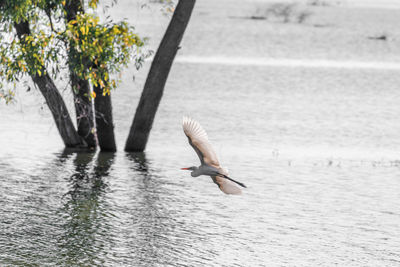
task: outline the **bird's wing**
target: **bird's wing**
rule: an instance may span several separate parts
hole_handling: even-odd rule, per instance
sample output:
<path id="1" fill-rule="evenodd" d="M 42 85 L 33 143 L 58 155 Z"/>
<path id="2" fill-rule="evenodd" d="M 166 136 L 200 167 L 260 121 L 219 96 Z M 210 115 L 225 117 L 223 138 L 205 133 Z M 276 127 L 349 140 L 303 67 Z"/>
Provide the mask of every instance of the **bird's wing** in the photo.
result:
<path id="1" fill-rule="evenodd" d="M 225 194 L 229 194 L 240 195 L 242 192 L 242 190 L 233 182 L 227 179 L 220 175 L 216 175 L 218 176 L 211 176 L 212 180 L 217 184 L 221 191 L 225 193 Z"/>
<path id="2" fill-rule="evenodd" d="M 210 143 L 209 143 L 207 134 L 198 122 L 188 117 L 183 117 L 183 129 L 186 136 L 188 137 L 189 143 L 194 149 L 199 157 L 202 164 L 206 164 L 214 167 L 219 169 L 219 163 L 216 154 L 213 149 Z"/>

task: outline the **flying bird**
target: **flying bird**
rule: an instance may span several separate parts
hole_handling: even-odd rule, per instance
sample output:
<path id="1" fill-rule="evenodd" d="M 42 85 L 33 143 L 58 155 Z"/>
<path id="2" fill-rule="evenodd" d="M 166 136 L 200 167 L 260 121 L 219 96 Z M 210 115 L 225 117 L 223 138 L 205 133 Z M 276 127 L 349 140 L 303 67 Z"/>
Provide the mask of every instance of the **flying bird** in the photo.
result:
<path id="1" fill-rule="evenodd" d="M 185 134 L 188 138 L 189 143 L 193 148 L 199 157 L 201 164 L 199 167 L 194 166 L 186 168 L 180 168 L 183 170 L 191 170 L 191 177 L 197 177 L 201 175 L 205 175 L 210 176 L 215 184 L 217 184 L 221 191 L 227 194 L 241 194 L 241 188 L 237 186 L 246 187 L 243 183 L 234 180 L 228 176 L 228 171 L 221 166 L 213 149 L 208 139 L 207 133 L 205 131 L 198 122 L 188 117 L 183 117 L 183 129 Z"/>

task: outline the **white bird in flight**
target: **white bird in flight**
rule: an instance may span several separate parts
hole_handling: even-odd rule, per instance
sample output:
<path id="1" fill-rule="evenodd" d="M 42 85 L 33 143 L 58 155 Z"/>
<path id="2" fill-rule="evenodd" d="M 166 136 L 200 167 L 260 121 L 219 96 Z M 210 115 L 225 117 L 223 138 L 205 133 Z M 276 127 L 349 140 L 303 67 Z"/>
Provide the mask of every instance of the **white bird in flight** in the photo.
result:
<path id="1" fill-rule="evenodd" d="M 227 194 L 241 194 L 241 189 L 236 185 L 240 185 L 242 187 L 247 187 L 243 184 L 228 177 L 228 173 L 226 169 L 222 168 L 218 161 L 216 154 L 213 149 L 209 142 L 207 134 L 198 122 L 192 119 L 187 117 L 183 117 L 183 129 L 186 136 L 188 137 L 189 143 L 194 149 L 198 156 L 200 160 L 201 164 L 199 167 L 194 166 L 186 168 L 180 168 L 183 170 L 191 170 L 191 176 L 195 177 L 203 175 L 211 176 L 212 180 L 218 185 L 221 191 Z"/>

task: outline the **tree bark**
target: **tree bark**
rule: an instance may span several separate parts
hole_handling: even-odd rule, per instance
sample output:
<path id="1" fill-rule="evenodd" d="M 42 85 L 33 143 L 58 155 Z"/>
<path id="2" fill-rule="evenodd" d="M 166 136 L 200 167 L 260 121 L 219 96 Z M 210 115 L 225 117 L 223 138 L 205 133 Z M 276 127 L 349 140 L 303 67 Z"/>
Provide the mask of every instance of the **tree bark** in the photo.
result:
<path id="1" fill-rule="evenodd" d="M 50 110 L 52 114 L 58 130 L 64 143 L 66 147 L 85 147 L 86 145 L 84 140 L 82 140 L 75 129 L 63 99 L 49 75 L 45 72 L 45 68 L 42 66 L 41 75 L 35 74 L 31 74 L 32 79 L 38 87 L 43 95 Z M 22 21 L 19 23 L 14 24 L 18 37 L 21 41 L 24 41 L 24 35 L 30 35 L 29 23 L 26 21 Z"/>
<path id="2" fill-rule="evenodd" d="M 86 80 L 79 79 L 76 74 L 71 72 L 70 76 L 71 80 L 71 84 L 74 98 L 74 102 L 76 114 L 76 119 L 77 123 L 78 133 L 86 142 L 89 148 L 96 148 L 96 143 L 95 136 L 93 130 L 95 128 L 94 123 L 94 114 L 91 100 L 89 99 L 90 91 L 89 82 Z"/>
<path id="3" fill-rule="evenodd" d="M 147 143 L 157 109 L 161 100 L 168 75 L 181 41 L 195 4 L 195 0 L 180 0 L 176 8 L 165 34 L 155 55 L 139 102 L 125 147 L 125 151 L 139 152 L 144 151 Z"/>
<path id="4" fill-rule="evenodd" d="M 68 54 L 68 62 L 70 74 L 71 85 L 74 98 L 74 102 L 76 114 L 78 133 L 86 142 L 89 148 L 96 148 L 96 143 L 95 136 L 92 130 L 94 129 L 94 115 L 93 110 L 92 103 L 89 97 L 90 93 L 90 89 L 89 82 L 83 79 L 80 79 L 73 69 L 73 62 L 80 58 L 79 53 L 73 46 L 74 45 L 69 45 Z M 69 22 L 76 19 L 76 15 L 80 12 L 84 12 L 81 1 L 79 0 L 67 0 L 66 3 L 66 12 L 65 16 L 67 21 Z"/>
<path id="5" fill-rule="evenodd" d="M 112 113 L 112 109 L 111 96 L 109 95 L 103 95 L 103 89 L 99 86 L 94 86 L 93 88 L 96 95 L 94 100 L 95 112 L 95 116 L 97 132 L 97 136 L 99 144 L 101 151 L 107 151 L 112 152 L 116 151 L 116 146 L 114 134 L 114 129 Z"/>
<path id="6" fill-rule="evenodd" d="M 76 17 L 79 12 L 84 13 L 84 11 L 81 0 L 67 0 L 65 3 L 65 7 L 66 13 L 65 15 L 68 22 L 69 22 L 72 20 L 76 20 Z"/>

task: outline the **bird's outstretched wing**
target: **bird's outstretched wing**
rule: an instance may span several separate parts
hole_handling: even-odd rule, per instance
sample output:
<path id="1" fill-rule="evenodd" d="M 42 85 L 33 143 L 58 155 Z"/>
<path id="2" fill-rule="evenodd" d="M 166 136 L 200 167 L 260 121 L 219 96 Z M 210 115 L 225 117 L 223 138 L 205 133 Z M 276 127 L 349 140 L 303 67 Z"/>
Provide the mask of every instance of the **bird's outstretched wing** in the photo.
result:
<path id="1" fill-rule="evenodd" d="M 227 179 L 221 175 L 216 175 L 218 176 L 213 176 L 211 177 L 215 184 L 217 184 L 221 191 L 225 193 L 226 194 L 231 194 L 238 195 L 242 193 L 242 190 L 238 187 L 236 183 L 232 181 Z"/>
<path id="2" fill-rule="evenodd" d="M 189 143 L 194 149 L 199 157 L 201 164 L 206 164 L 218 168 L 220 167 L 216 154 L 213 149 L 210 143 L 209 143 L 207 134 L 198 122 L 188 117 L 183 117 L 183 129 L 186 136 L 188 137 Z"/>

